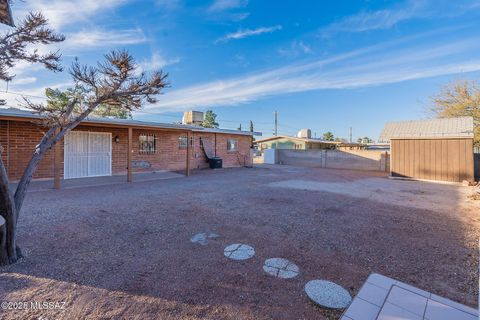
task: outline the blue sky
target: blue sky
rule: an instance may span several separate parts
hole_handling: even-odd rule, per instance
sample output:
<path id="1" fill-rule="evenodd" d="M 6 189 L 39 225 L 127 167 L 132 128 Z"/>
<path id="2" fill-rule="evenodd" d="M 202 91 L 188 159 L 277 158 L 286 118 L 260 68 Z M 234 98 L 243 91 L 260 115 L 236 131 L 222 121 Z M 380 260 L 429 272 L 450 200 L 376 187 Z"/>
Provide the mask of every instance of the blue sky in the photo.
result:
<path id="1" fill-rule="evenodd" d="M 385 122 L 428 117 L 429 98 L 446 82 L 463 78 L 478 79 L 480 74 L 480 0 L 455 1 L 429 0 L 405 1 L 319 1 L 214 0 L 202 1 L 168 0 L 137 1 L 121 0 L 28 0 L 15 2 L 12 9 L 16 18 L 20 18 L 29 10 L 42 11 L 56 29 L 67 36 L 67 41 L 57 46 L 63 54 L 63 63 L 67 69 L 75 56 L 85 63 L 94 63 L 110 50 L 125 48 L 131 52 L 145 71 L 161 69 L 169 73 L 170 86 L 155 105 L 147 105 L 142 112 L 135 113 L 134 119 L 170 122 L 180 120 L 182 111 L 190 109 L 203 110 L 212 109 L 217 113 L 221 128 L 247 127 L 250 119 L 265 136 L 271 135 L 273 127 L 273 111 L 279 111 L 279 133 L 293 135 L 299 128 L 310 128 L 319 135 L 330 130 L 337 136 L 347 138 L 350 126 L 354 137 L 365 136 L 377 138 Z M 0 95 L 12 105 L 17 105 L 21 94 L 32 96 L 33 100 L 41 101 L 45 87 L 66 88 L 70 83 L 68 72 L 53 74 L 35 66 L 21 63 L 15 68 L 16 78 L 8 87 L 9 93 L 5 93 L 6 85 L 2 84 Z"/>

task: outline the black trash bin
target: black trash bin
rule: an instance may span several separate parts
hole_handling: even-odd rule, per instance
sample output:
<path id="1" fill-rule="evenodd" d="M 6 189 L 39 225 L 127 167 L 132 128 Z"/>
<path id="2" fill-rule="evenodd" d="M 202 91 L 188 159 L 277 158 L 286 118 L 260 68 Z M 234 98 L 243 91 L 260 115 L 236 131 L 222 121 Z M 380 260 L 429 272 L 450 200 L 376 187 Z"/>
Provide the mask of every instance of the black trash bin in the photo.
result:
<path id="1" fill-rule="evenodd" d="M 216 157 L 212 157 L 214 158 L 210 158 L 209 163 L 211 169 L 223 168 L 222 167 L 222 158 Z"/>

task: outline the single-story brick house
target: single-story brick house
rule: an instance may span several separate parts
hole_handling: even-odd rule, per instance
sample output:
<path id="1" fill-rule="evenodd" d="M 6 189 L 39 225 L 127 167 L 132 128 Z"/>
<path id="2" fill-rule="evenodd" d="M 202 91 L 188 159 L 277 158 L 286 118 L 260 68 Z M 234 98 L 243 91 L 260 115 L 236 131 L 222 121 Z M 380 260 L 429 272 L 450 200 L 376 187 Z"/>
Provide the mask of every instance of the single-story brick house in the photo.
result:
<path id="1" fill-rule="evenodd" d="M 127 174 L 129 182 L 132 178 L 132 173 L 164 170 L 183 171 L 188 175 L 191 169 L 208 168 L 209 164 L 202 146 L 202 143 L 212 156 L 222 158 L 224 167 L 250 166 L 252 162 L 251 150 L 252 140 L 252 132 L 206 128 L 190 125 L 161 123 L 119 119 L 91 118 L 82 123 L 72 131 L 58 144 L 46 154 L 35 174 L 35 179 L 55 179 L 55 186 L 60 187 L 60 179 Z M 3 148 L 2 159 L 8 172 L 9 178 L 13 181 L 20 179 L 35 147 L 42 137 L 46 129 L 39 124 L 39 116 L 30 112 L 11 108 L 0 109 L 0 143 Z"/>

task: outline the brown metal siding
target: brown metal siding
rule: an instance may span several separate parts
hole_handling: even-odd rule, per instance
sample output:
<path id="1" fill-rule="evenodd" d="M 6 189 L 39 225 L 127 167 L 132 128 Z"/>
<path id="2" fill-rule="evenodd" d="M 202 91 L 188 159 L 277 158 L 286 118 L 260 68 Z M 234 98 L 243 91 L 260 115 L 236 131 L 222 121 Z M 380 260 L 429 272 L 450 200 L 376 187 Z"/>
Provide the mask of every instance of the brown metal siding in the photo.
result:
<path id="1" fill-rule="evenodd" d="M 460 182 L 464 180 L 470 181 L 474 181 L 473 144 L 473 139 L 396 139 L 391 141 L 391 172 L 392 176 L 431 180 L 437 180 L 455 182 Z"/>

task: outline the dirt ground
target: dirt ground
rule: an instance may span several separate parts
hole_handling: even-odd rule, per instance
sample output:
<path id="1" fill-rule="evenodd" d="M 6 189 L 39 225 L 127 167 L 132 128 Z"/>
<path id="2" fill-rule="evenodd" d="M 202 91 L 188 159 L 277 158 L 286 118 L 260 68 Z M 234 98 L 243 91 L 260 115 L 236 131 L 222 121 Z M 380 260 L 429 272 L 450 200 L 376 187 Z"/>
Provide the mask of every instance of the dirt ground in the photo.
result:
<path id="1" fill-rule="evenodd" d="M 85 188 L 29 192 L 20 220 L 18 241 L 26 256 L 20 263 L 0 269 L 0 302 L 55 302 L 54 308 L 39 310 L 0 310 L 0 319 L 331 319 L 337 319 L 340 313 L 320 309 L 310 302 L 302 290 L 306 282 L 313 279 L 326 279 L 340 284 L 354 295 L 371 272 L 383 274 L 476 308 L 478 289 L 478 242 L 480 226 L 480 202 L 465 200 L 470 188 L 428 183 L 391 180 L 380 174 L 342 170 L 299 168 L 284 166 L 264 166 L 251 169 L 229 169 L 196 172 L 192 177 Z M 262 269 L 263 261 L 273 257 L 286 258 L 300 266 L 300 275 L 291 279 L 280 279 L 267 275 Z M 257 250 L 254 258 L 243 261 L 232 261 L 223 256 L 223 247 L 238 242 L 249 244 Z M 200 232 L 213 232 L 220 235 L 204 246 L 190 242 L 190 238 Z"/>

